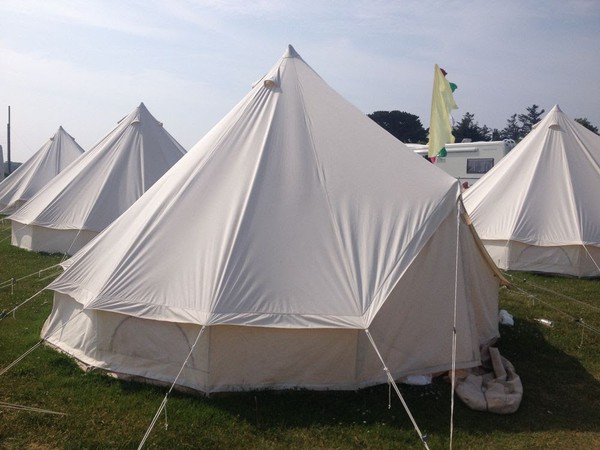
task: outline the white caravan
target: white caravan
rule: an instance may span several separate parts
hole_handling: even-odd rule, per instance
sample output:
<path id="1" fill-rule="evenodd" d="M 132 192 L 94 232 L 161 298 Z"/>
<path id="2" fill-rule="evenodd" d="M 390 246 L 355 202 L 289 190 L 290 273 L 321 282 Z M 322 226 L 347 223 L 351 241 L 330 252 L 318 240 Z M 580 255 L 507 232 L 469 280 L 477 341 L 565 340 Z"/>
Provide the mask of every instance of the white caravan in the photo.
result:
<path id="1" fill-rule="evenodd" d="M 455 143 L 446 145 L 447 156 L 443 157 L 437 157 L 435 165 L 447 173 L 463 182 L 467 181 L 470 186 L 479 179 L 493 167 L 515 146 L 515 142 L 509 139 L 501 141 L 488 141 Z M 428 151 L 428 146 L 419 144 L 407 144 L 408 147 L 421 156 L 427 157 Z"/>

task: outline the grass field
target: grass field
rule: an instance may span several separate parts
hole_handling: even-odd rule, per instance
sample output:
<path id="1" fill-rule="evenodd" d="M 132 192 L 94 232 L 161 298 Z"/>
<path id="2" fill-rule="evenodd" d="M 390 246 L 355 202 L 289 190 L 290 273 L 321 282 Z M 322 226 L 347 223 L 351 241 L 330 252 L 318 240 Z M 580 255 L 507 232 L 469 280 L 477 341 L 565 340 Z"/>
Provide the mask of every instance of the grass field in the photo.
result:
<path id="1" fill-rule="evenodd" d="M 508 274 L 517 288 L 502 289 L 500 307 L 514 315 L 515 327 L 501 327 L 500 351 L 515 365 L 526 391 L 518 413 L 503 416 L 472 411 L 456 400 L 454 449 L 600 449 L 600 336 L 578 322 L 600 329 L 600 281 L 540 276 L 514 273 Z M 314 392 L 304 391 L 221 394 L 208 398 L 172 393 L 164 415 L 162 414 L 144 448 L 197 449 L 366 449 L 423 448 L 398 399 L 393 395 L 389 409 L 389 386 L 379 386 L 355 392 Z M 166 392 L 165 388 L 115 380 L 101 373 L 81 371 L 73 360 L 41 345 L 0 378 L 0 449 L 24 449 L 137 448 Z M 0 322 L 0 371 L 38 342 L 41 328 L 52 307 L 52 293 L 43 292 Z M 401 389 L 422 431 L 427 434 L 430 448 L 449 448 L 450 387 L 444 380 L 437 380 L 431 385 L 422 387 L 401 385 Z M 13 278 L 17 279 L 58 263 L 61 256 L 31 253 L 11 247 L 7 223 L 0 227 L 0 283 Z M 47 285 L 55 271 L 49 270 L 0 289 L 0 310 L 9 311 Z M 6 404 L 27 406 L 64 413 L 60 415 L 11 409 Z M 553 327 L 544 326 L 534 319 L 551 319 Z"/>

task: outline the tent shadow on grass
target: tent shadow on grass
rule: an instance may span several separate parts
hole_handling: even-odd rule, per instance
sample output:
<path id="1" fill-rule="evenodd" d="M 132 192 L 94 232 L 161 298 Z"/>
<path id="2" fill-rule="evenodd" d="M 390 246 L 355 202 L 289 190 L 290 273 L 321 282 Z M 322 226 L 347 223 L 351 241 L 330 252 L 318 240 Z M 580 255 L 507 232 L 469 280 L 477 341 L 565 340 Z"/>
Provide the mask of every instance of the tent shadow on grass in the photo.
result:
<path id="1" fill-rule="evenodd" d="M 169 431 L 158 425 L 150 438 L 154 445 L 166 445 L 174 435 L 179 436 L 179 443 L 218 445 L 247 442 L 254 446 L 292 444 L 296 446 L 322 444 L 322 448 L 384 448 L 392 442 L 400 444 L 400 448 L 420 448 L 417 436 L 399 401 L 392 391 L 392 408 L 388 409 L 388 386 L 382 385 L 355 391 L 264 391 L 216 394 L 209 398 L 173 392 L 169 406 Z M 540 436 L 547 432 L 548 445 L 559 434 L 562 448 L 573 439 L 582 439 L 580 433 L 597 433 L 600 428 L 600 384 L 577 359 L 548 342 L 544 335 L 549 330 L 532 321 L 517 320 L 514 328 L 502 328 L 501 353 L 514 363 L 524 383 L 525 395 L 520 410 L 510 416 L 472 411 L 457 400 L 455 414 L 456 448 L 481 448 L 483 441 L 488 448 L 522 448 L 539 443 Z M 26 399 L 14 398 L 28 404 L 45 394 L 48 384 L 53 385 L 53 396 L 61 397 L 99 391 L 103 400 L 102 405 L 72 398 L 68 408 L 48 405 L 71 414 L 64 419 L 23 415 L 21 421 L 39 432 L 64 421 L 66 437 L 92 445 L 107 444 L 107 439 L 124 440 L 132 445 L 137 444 L 167 388 L 133 382 L 119 381 L 103 375 L 100 371 L 84 374 L 70 358 L 46 349 L 41 355 L 48 365 L 43 369 L 31 359 L 11 373 L 20 380 L 27 378 L 37 379 L 40 372 L 56 374 L 56 378 L 40 385 Z M 450 385 L 440 378 L 428 386 L 399 386 L 423 432 L 430 436 L 430 448 L 446 448 L 449 434 Z M 118 423 L 108 422 L 98 429 L 98 416 L 118 422 L 127 417 L 128 435 L 120 434 Z M 240 427 L 241 438 L 227 437 L 232 427 Z M 96 431 L 90 435 L 78 435 L 90 427 Z M 93 415 L 77 414 L 90 410 L 95 411 Z M 589 344 L 592 351 L 596 351 L 596 344 Z"/>
<path id="2" fill-rule="evenodd" d="M 509 416 L 492 424 L 495 429 L 506 427 L 507 432 L 512 430 L 516 432 L 553 430 L 598 431 L 600 427 L 600 382 L 582 364 L 580 360 L 548 342 L 543 333 L 544 326 L 532 321 L 518 320 L 514 328 L 505 328 L 501 329 L 503 337 L 500 348 L 504 355 L 515 365 L 524 385 L 524 397 L 520 408 L 514 416 L 514 422 Z M 588 342 L 585 346 L 597 348 L 597 344 Z"/>
<path id="3" fill-rule="evenodd" d="M 503 327 L 499 349 L 515 366 L 524 386 L 524 396 L 520 408 L 515 414 L 503 415 L 473 411 L 456 399 L 455 428 L 458 433 L 482 435 L 495 432 L 514 433 L 554 431 L 597 432 L 600 428 L 600 383 L 582 365 L 577 358 L 570 356 L 545 340 L 540 324 L 519 319 L 513 328 Z M 206 400 L 227 413 L 239 416 L 249 423 L 263 430 L 285 427 L 310 427 L 324 425 L 356 425 L 380 423 L 412 430 L 412 426 L 397 397 L 392 391 L 392 408 L 388 409 L 388 386 L 377 386 L 353 392 L 313 392 L 309 391 L 259 392 L 220 394 Z M 439 378 L 430 386 L 414 386 L 400 385 L 402 393 L 422 430 L 432 435 L 448 436 L 450 405 L 450 384 Z"/>

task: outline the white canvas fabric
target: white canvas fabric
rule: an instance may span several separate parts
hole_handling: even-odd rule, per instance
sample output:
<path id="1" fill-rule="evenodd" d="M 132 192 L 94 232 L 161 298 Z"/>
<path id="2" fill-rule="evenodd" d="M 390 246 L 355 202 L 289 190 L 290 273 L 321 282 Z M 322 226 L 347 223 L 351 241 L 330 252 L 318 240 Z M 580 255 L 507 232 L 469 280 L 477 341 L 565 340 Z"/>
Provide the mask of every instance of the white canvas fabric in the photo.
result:
<path id="1" fill-rule="evenodd" d="M 35 251 L 56 252 L 73 254 L 118 217 L 130 206 L 186 153 L 183 148 L 150 113 L 142 102 L 97 144 L 56 177 L 10 217 L 12 224 L 12 244 Z"/>
<path id="2" fill-rule="evenodd" d="M 53 136 L 30 158 L 16 169 L 10 176 L 0 184 L 0 213 L 9 214 L 14 212 L 27 201 L 31 198 L 76 159 L 83 154 L 84 150 L 75 141 L 61 126 Z"/>
<path id="3" fill-rule="evenodd" d="M 464 204 L 485 246 L 497 265 L 503 269 L 544 272 L 580 276 L 600 276 L 600 213 L 595 196 L 600 190 L 600 137 L 570 118 L 556 105 L 536 127 L 497 165 L 464 194 Z"/>
<path id="4" fill-rule="evenodd" d="M 267 388 L 349 389 L 386 381 L 386 375 L 363 330 L 369 329 L 394 376 L 445 370 L 451 367 L 456 241 L 460 234 L 458 277 L 458 367 L 479 365 L 479 346 L 498 336 L 497 313 L 498 279 L 480 251 L 469 227 L 458 216 L 459 183 L 411 151 L 336 93 L 290 47 L 273 68 L 228 115 L 120 218 L 65 264 L 66 270 L 49 288 L 55 291 L 55 305 L 42 333 L 46 341 L 90 365 L 121 374 L 171 383 L 202 326 L 206 327 L 178 384 L 204 392 Z"/>

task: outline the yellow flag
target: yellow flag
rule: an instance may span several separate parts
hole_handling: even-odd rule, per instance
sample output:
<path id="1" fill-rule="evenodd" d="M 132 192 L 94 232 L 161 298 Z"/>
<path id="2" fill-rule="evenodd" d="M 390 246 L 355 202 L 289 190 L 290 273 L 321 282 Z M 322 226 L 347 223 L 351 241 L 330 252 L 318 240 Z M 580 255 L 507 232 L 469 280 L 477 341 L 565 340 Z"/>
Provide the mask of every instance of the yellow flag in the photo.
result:
<path id="1" fill-rule="evenodd" d="M 452 134 L 452 126 L 450 118 L 450 111 L 454 109 L 458 109 L 453 97 L 453 92 L 457 86 L 449 82 L 445 77 L 445 72 L 436 63 L 434 71 L 434 78 L 431 113 L 429 132 L 428 157 L 433 160 L 438 156 L 446 156 L 445 144 L 452 143 L 456 140 Z"/>

